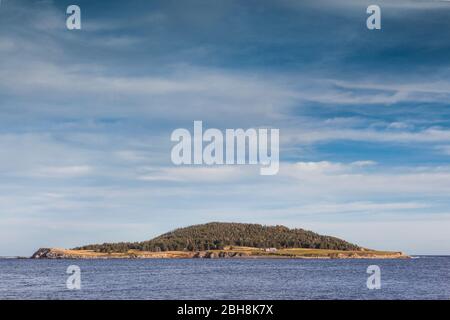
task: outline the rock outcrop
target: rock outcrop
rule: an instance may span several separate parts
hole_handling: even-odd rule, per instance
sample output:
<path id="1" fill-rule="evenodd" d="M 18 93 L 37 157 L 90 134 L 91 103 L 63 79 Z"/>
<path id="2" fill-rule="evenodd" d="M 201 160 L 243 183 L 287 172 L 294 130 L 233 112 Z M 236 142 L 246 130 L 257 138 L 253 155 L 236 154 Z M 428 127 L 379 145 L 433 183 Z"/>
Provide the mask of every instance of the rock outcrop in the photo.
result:
<path id="1" fill-rule="evenodd" d="M 65 259 L 72 258 L 71 256 L 64 253 L 64 250 L 57 250 L 49 248 L 40 248 L 33 254 L 31 258 L 34 259 Z"/>
<path id="2" fill-rule="evenodd" d="M 224 251 L 216 252 L 204 251 L 200 251 L 195 253 L 192 257 L 193 258 L 205 258 L 209 259 L 218 258 L 232 258 L 245 257 L 250 255 L 242 252 Z"/>

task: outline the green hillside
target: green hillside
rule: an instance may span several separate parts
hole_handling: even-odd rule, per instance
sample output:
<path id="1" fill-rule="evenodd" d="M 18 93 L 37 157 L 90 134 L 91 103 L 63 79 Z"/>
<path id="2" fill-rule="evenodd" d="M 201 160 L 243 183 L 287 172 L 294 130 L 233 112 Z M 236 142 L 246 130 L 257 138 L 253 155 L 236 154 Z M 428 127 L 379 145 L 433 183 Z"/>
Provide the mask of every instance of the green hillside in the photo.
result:
<path id="1" fill-rule="evenodd" d="M 107 243 L 80 247 L 75 249 L 92 250 L 99 252 L 125 252 L 129 250 L 156 251 L 184 251 L 221 250 L 226 246 L 245 246 L 259 248 L 307 248 L 341 250 L 358 250 L 362 248 L 355 245 L 335 237 L 319 235 L 319 234 L 301 229 L 290 229 L 284 226 L 266 226 L 258 224 L 230 223 L 212 222 L 207 224 L 195 225 L 177 229 L 159 236 L 148 241 L 129 243 L 124 242 L 120 243 Z"/>

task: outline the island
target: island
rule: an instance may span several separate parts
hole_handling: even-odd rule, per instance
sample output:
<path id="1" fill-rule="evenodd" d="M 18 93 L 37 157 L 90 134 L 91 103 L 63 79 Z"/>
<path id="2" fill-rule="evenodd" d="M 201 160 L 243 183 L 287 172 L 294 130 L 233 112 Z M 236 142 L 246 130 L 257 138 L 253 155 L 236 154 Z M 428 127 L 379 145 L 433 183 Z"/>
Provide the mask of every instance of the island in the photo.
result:
<path id="1" fill-rule="evenodd" d="M 31 259 L 112 259 L 179 258 L 275 258 L 322 259 L 389 259 L 410 258 L 405 253 L 390 251 L 380 251 L 364 248 L 341 239 L 330 236 L 322 235 L 302 229 L 290 229 L 284 226 L 267 226 L 258 224 L 238 223 L 212 222 L 177 229 L 147 241 L 93 244 L 71 249 L 49 248 L 41 248 L 32 255 Z"/>

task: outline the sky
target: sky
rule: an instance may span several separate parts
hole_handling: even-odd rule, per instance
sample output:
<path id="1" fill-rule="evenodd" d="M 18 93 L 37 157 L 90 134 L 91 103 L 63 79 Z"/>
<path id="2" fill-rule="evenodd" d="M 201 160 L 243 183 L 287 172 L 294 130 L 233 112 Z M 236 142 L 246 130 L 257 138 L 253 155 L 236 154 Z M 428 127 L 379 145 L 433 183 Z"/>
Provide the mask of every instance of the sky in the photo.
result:
<path id="1" fill-rule="evenodd" d="M 2 0 L 0 6 L 0 256 L 29 256 L 39 247 L 73 247 L 91 243 L 146 240 L 178 227 L 214 221 L 279 224 L 336 236 L 369 248 L 400 251 L 412 254 L 450 254 L 450 21 L 450 1 L 273 0 L 99 1 L 42 1 Z M 274 176 L 260 176 L 258 166 L 175 166 L 171 161 L 171 132 L 179 127 L 193 130 L 193 121 L 202 120 L 205 128 L 276 128 L 280 130 L 280 172 Z M 73 3 L 81 7 L 82 30 L 66 29 L 66 8 Z M 368 30 L 366 8 L 373 3 L 381 6 L 382 30 Z"/>

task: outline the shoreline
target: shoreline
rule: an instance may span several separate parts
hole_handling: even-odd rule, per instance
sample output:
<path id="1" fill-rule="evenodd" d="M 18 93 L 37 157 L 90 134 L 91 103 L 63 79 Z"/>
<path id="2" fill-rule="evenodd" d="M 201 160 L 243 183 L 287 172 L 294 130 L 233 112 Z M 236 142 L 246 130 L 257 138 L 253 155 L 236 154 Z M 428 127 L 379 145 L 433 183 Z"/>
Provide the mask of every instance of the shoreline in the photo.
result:
<path id="1" fill-rule="evenodd" d="M 408 259 L 412 257 L 401 252 L 378 251 L 370 250 L 351 251 L 316 249 L 295 248 L 287 249 L 281 249 L 274 252 L 267 252 L 261 249 L 241 247 L 231 249 L 202 251 L 173 251 L 155 252 L 131 250 L 127 252 L 112 252 L 106 253 L 89 250 L 74 250 L 54 248 L 39 248 L 29 259 L 79 259 L 85 260 L 94 259 L 100 259 L 104 260 L 111 259 L 318 259 L 322 260 L 331 259 Z"/>

